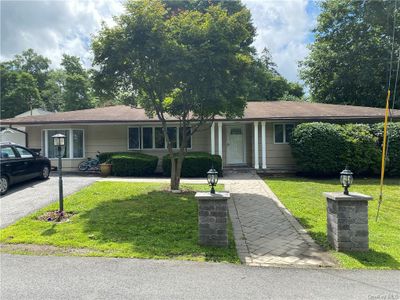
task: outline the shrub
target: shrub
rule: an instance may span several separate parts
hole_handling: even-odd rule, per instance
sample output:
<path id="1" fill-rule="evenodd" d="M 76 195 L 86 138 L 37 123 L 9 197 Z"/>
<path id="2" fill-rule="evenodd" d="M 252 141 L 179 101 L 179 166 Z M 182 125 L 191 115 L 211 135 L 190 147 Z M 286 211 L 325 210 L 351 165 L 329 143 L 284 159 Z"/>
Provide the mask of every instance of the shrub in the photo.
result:
<path id="1" fill-rule="evenodd" d="M 370 175 L 375 174 L 379 174 L 380 167 L 381 152 L 377 146 L 378 142 L 378 138 L 372 133 L 370 125 L 366 124 L 346 124 L 341 127 L 345 130 L 342 131 L 346 140 L 347 144 L 346 148 L 347 152 L 346 163 L 355 174 Z"/>
<path id="2" fill-rule="evenodd" d="M 325 123 L 304 123 L 296 127 L 293 132 L 291 143 L 293 155 L 297 163 L 300 172 L 307 175 L 318 176 L 337 175 L 347 163 L 349 167 L 355 174 L 370 175 L 375 175 L 380 173 L 381 156 L 381 148 L 383 137 L 383 123 L 373 125 L 361 124 L 351 124 L 341 125 Z M 389 124 L 388 133 L 389 150 L 388 153 L 389 158 L 386 165 L 387 175 L 394 176 L 400 175 L 400 123 Z"/>
<path id="3" fill-rule="evenodd" d="M 112 165 L 112 175 L 117 176 L 146 176 L 154 174 L 156 168 L 158 163 L 158 157 L 141 153 L 133 152 L 110 152 L 106 153 L 102 153 L 98 156 L 101 163 L 109 160 Z"/>
<path id="4" fill-rule="evenodd" d="M 389 123 L 388 130 L 388 159 L 386 162 L 386 169 L 387 175 L 392 176 L 400 176 L 400 122 L 396 123 Z M 381 156 L 381 150 L 383 142 L 383 131 L 384 123 L 380 123 L 371 126 L 374 134 L 378 140 L 378 145 L 380 154 Z"/>
<path id="5" fill-rule="evenodd" d="M 308 175 L 321 175 L 326 176 L 336 174 L 342 170 L 343 170 L 347 154 L 347 145 L 346 140 L 343 134 L 343 129 L 340 125 L 325 123 L 319 123 L 306 123 L 298 125 L 294 130 L 290 144 L 291 144 L 293 156 L 296 160 L 301 173 Z"/>
<path id="6" fill-rule="evenodd" d="M 208 153 L 204 152 L 190 152 L 186 154 L 182 164 L 182 168 L 181 177 L 206 177 L 206 173 L 210 168 L 213 165 L 218 172 L 221 177 L 222 173 L 222 158 L 218 155 L 212 155 Z M 171 163 L 169 154 L 163 157 L 162 165 L 163 169 L 163 174 L 166 176 L 170 176 L 171 172 Z"/>

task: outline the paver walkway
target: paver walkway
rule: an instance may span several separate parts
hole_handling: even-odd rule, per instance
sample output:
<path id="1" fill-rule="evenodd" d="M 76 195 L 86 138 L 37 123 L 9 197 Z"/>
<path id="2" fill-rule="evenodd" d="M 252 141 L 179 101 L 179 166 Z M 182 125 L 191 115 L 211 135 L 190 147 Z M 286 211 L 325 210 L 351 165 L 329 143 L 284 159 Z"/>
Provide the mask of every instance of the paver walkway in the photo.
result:
<path id="1" fill-rule="evenodd" d="M 249 265 L 260 266 L 281 265 L 316 266 L 334 266 L 334 261 L 329 254 L 321 249 L 311 238 L 304 229 L 283 205 L 260 177 L 254 172 L 245 170 L 247 172 L 228 171 L 224 178 L 225 186 L 231 193 L 231 198 L 229 202 L 229 211 L 232 223 L 237 248 L 241 261 Z"/>

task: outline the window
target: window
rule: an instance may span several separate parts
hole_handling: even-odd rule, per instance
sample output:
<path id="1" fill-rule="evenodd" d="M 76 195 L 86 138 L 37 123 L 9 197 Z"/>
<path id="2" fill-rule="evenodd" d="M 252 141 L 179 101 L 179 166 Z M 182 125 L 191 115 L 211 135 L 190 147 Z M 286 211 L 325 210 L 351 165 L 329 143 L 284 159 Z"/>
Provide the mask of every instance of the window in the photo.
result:
<path id="1" fill-rule="evenodd" d="M 60 133 L 65 135 L 65 144 L 63 148 L 62 158 L 85 158 L 84 141 L 84 130 L 80 129 L 47 129 L 43 130 L 42 139 L 42 143 L 44 150 L 45 155 L 49 158 L 56 158 L 57 155 L 52 136 Z"/>
<path id="2" fill-rule="evenodd" d="M 165 147 L 165 141 L 162 127 L 156 127 L 155 130 L 155 148 L 160 149 L 164 149 Z"/>
<path id="3" fill-rule="evenodd" d="M 10 146 L 6 146 L 8 147 L 2 147 L 1 150 L 0 154 L 0 158 L 4 159 L 11 158 L 15 158 L 15 154 L 13 150 Z"/>
<path id="4" fill-rule="evenodd" d="M 20 155 L 21 158 L 33 158 L 33 154 L 27 150 L 23 148 L 17 147 L 15 147 L 17 151 Z"/>
<path id="5" fill-rule="evenodd" d="M 290 142 L 292 135 L 292 133 L 294 128 L 294 124 L 285 124 L 285 140 L 288 144 Z"/>
<path id="6" fill-rule="evenodd" d="M 143 136 L 142 134 L 143 140 L 143 149 L 152 149 L 153 147 L 153 128 L 151 127 L 144 127 L 146 128 L 142 128 L 143 132 Z"/>
<path id="7" fill-rule="evenodd" d="M 286 144 L 290 142 L 291 136 L 294 128 L 294 124 L 275 124 L 274 127 L 274 142 L 277 144 Z"/>
<path id="8" fill-rule="evenodd" d="M 167 130 L 168 137 L 172 146 L 172 148 L 177 148 L 177 128 L 175 127 L 168 127 Z"/>
<path id="9" fill-rule="evenodd" d="M 128 135 L 128 149 L 132 150 L 133 149 L 140 149 L 140 139 L 141 141 L 140 134 L 140 128 L 138 127 L 134 127 L 127 129 L 129 130 Z"/>
<path id="10" fill-rule="evenodd" d="M 47 155 L 45 155 L 49 158 L 55 158 L 58 156 L 57 155 L 52 136 L 60 133 L 66 136 L 65 138 L 65 142 L 64 151 L 62 157 L 63 158 L 70 158 L 70 130 L 47 130 Z"/>
<path id="11" fill-rule="evenodd" d="M 166 149 L 167 147 L 162 127 L 128 127 L 128 150 L 153 149 Z M 178 148 L 183 136 L 182 134 L 183 132 L 181 128 L 175 126 L 167 127 L 167 133 L 170 140 L 173 148 Z M 187 142 L 187 148 L 192 148 L 191 128 L 187 128 L 187 134 L 190 135 Z"/>
<path id="12" fill-rule="evenodd" d="M 189 138 L 188 138 L 186 147 L 189 148 L 191 148 L 192 147 L 191 142 L 192 144 L 191 135 L 191 128 L 189 127 L 190 128 L 186 128 L 187 136 L 189 135 Z M 183 129 L 181 126 L 179 129 L 179 140 L 181 141 L 183 138 Z"/>

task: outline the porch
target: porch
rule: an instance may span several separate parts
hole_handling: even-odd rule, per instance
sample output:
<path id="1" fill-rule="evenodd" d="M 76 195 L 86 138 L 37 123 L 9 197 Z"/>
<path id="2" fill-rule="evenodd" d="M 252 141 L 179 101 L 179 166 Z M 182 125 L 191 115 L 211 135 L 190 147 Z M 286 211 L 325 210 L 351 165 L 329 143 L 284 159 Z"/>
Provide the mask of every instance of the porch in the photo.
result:
<path id="1" fill-rule="evenodd" d="M 293 127 L 294 124 L 276 123 L 265 121 L 242 122 L 240 121 L 217 121 L 212 124 L 210 130 L 210 154 L 219 154 L 222 158 L 224 168 L 251 168 L 263 173 L 280 171 L 285 172 L 292 172 L 296 170 L 295 162 L 292 156 L 290 147 L 287 136 L 289 136 L 288 130 L 286 130 L 286 125 L 289 130 L 289 125 Z"/>

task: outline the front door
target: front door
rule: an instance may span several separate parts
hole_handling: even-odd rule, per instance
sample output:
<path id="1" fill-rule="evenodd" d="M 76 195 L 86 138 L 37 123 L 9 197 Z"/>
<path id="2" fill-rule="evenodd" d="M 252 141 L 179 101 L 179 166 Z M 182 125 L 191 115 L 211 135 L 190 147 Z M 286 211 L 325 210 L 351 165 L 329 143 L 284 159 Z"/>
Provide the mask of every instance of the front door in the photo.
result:
<path id="1" fill-rule="evenodd" d="M 245 147 L 245 136 L 244 127 L 240 126 L 233 126 L 231 127 L 227 127 L 227 164 L 233 165 L 237 164 L 241 164 L 245 163 L 245 155 L 244 151 Z"/>

